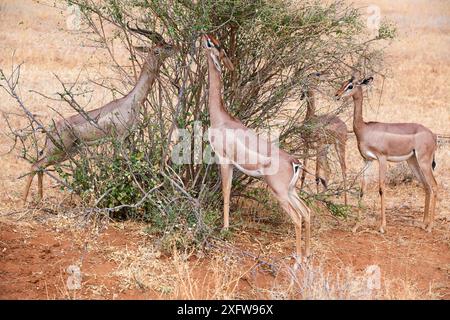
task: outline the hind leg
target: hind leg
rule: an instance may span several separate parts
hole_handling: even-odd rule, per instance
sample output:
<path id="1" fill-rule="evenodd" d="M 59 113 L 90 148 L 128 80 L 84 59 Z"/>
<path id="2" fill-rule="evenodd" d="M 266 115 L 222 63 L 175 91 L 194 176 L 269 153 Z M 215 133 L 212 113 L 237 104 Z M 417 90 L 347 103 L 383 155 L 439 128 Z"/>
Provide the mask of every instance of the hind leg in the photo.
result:
<path id="1" fill-rule="evenodd" d="M 223 228 L 224 230 L 228 230 L 229 226 L 229 220 L 230 198 L 231 188 L 232 186 L 233 168 L 231 164 L 221 164 L 220 167 L 222 183 L 222 191 L 224 204 L 223 205 L 223 213 L 224 223 Z"/>
<path id="2" fill-rule="evenodd" d="M 413 173 L 416 178 L 422 185 L 425 191 L 425 205 L 423 221 L 423 222 L 425 226 L 428 222 L 428 214 L 427 214 L 429 210 L 429 192 L 427 191 L 429 188 L 428 184 L 423 174 L 419 164 L 415 156 L 413 156 L 407 160 L 408 165 L 410 169 Z"/>
<path id="3" fill-rule="evenodd" d="M 366 192 L 367 186 L 367 173 L 370 168 L 372 164 L 372 161 L 369 161 L 365 160 L 365 163 L 361 173 L 361 183 L 359 197 L 359 199 L 361 202 L 363 197 Z"/>
<path id="4" fill-rule="evenodd" d="M 292 221 L 295 227 L 296 237 L 296 268 L 298 264 L 302 259 L 301 239 L 302 235 L 302 223 L 303 217 L 305 222 L 305 255 L 308 256 L 310 255 L 310 241 L 309 239 L 310 235 L 309 212 L 305 204 L 306 209 L 301 212 L 297 207 L 303 208 L 300 204 L 300 206 L 295 202 L 294 198 L 299 196 L 295 192 L 295 187 L 291 190 L 285 185 L 276 184 L 272 184 L 270 180 L 267 181 L 274 196 L 279 201 L 280 205 L 284 211 L 288 214 Z"/>
<path id="5" fill-rule="evenodd" d="M 32 182 L 35 175 L 37 172 L 38 178 L 38 185 L 39 201 L 42 200 L 43 196 L 43 172 L 37 170 L 40 170 L 38 166 L 34 165 L 33 165 L 31 169 L 32 171 L 29 176 L 27 181 L 23 195 L 23 203 L 25 204 L 28 197 L 29 191 L 31 187 Z"/>
<path id="6" fill-rule="evenodd" d="M 430 167 L 429 165 L 427 170 L 425 165 L 425 171 L 424 169 L 425 176 L 430 185 L 432 190 L 430 208 L 429 224 L 426 226 L 426 230 L 430 232 L 432 231 L 433 224 L 435 219 L 436 207 L 438 189 L 438 185 L 434 175 L 433 172 L 434 154 L 433 157 L 430 159 L 431 165 Z"/>
<path id="7" fill-rule="evenodd" d="M 367 172 L 372 164 L 372 161 L 365 160 L 364 166 L 362 169 L 360 175 L 361 173 L 360 190 L 358 196 L 358 206 L 357 217 L 357 221 L 355 225 L 352 229 L 352 231 L 354 234 L 361 225 L 361 219 L 363 207 L 363 197 L 366 192 L 367 184 Z"/>
<path id="8" fill-rule="evenodd" d="M 310 213 L 310 209 L 306 205 L 299 197 L 295 190 L 295 189 L 289 191 L 289 202 L 295 214 L 301 222 L 302 218 L 303 218 L 305 226 L 305 256 L 308 257 L 310 256 L 310 250 L 311 228 Z"/>
<path id="9" fill-rule="evenodd" d="M 267 175 L 264 177 L 273 194 L 284 210 L 291 218 L 296 228 L 296 253 L 299 258 L 302 254 L 301 245 L 301 237 L 302 219 L 305 223 L 305 255 L 310 256 L 310 214 L 309 209 L 300 199 L 296 191 L 295 187 L 299 174 L 299 168 L 285 167 L 284 170 L 279 170 L 278 174 L 274 175 Z"/>
<path id="10" fill-rule="evenodd" d="M 385 233 L 386 229 L 386 224 L 385 203 L 385 177 L 387 166 L 386 158 L 380 156 L 378 159 L 379 165 L 379 192 L 381 200 L 381 222 L 380 227 L 379 229 L 380 233 Z"/>
<path id="11" fill-rule="evenodd" d="M 320 187 L 319 189 L 320 179 L 320 175 L 321 165 L 319 160 L 319 156 L 317 153 L 316 158 L 316 164 L 315 175 L 316 189 L 316 193 L 320 193 Z"/>
<path id="12" fill-rule="evenodd" d="M 36 172 L 32 171 L 29 176 L 25 187 L 22 200 L 25 205 L 27 199 L 32 182 L 34 177 L 35 173 Z"/>

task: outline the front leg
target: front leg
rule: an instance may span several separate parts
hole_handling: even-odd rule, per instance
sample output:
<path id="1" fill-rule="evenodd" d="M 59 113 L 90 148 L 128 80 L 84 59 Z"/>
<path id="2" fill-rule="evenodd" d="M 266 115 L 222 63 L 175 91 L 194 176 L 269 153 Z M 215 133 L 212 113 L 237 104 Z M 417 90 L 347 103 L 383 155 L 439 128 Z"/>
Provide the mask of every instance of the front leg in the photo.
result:
<path id="1" fill-rule="evenodd" d="M 32 182 L 35 174 L 35 171 L 33 171 L 29 174 L 23 195 L 23 204 L 26 204 L 26 202 L 29 192 L 31 185 Z"/>
<path id="2" fill-rule="evenodd" d="M 224 222 L 223 229 L 226 230 L 229 228 L 229 217 L 230 195 L 232 183 L 233 167 L 231 164 L 220 164 L 221 175 L 222 183 L 222 189 L 224 205 L 223 206 Z"/>
<path id="3" fill-rule="evenodd" d="M 43 172 L 42 170 L 37 173 L 38 177 L 38 187 L 39 197 L 39 201 L 42 201 L 43 199 Z"/>
<path id="4" fill-rule="evenodd" d="M 361 175 L 360 188 L 358 199 L 358 211 L 357 216 L 358 214 L 356 225 L 352 228 L 352 232 L 355 233 L 360 226 L 361 225 L 361 221 L 360 220 L 362 215 L 362 211 L 363 197 L 366 191 L 367 177 L 367 172 L 369 169 L 373 161 L 365 160 L 364 166 L 361 171 Z"/>
<path id="5" fill-rule="evenodd" d="M 302 170 L 301 178 L 300 191 L 304 190 L 303 189 L 304 183 L 306 176 L 306 170 Z M 303 163 L 303 167 L 306 168 L 307 164 L 307 158 L 305 158 Z"/>
<path id="6" fill-rule="evenodd" d="M 327 192 L 328 186 L 328 180 L 330 169 L 329 171 L 328 158 L 327 160 L 328 146 L 326 145 L 322 145 L 317 149 L 316 168 L 316 183 L 317 193 L 320 193 L 320 189 L 319 185 L 322 184 L 323 190 Z"/>

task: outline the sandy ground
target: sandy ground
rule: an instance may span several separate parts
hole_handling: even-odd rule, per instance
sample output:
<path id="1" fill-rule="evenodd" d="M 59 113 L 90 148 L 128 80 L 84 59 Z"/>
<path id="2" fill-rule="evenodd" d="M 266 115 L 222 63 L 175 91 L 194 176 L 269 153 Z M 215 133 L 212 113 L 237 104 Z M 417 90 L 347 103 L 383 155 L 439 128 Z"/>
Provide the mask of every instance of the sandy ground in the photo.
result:
<path id="1" fill-rule="evenodd" d="M 2 123 L 0 139 L 0 291 L 0 299 L 36 299 L 93 298 L 109 299 L 220 298 L 290 298 L 282 271 L 275 276 L 269 272 L 272 264 L 287 265 L 294 243 L 294 232 L 291 224 L 270 219 L 271 212 L 243 210 L 241 216 L 231 216 L 236 227 L 225 249 L 221 243 L 206 253 L 208 257 L 185 254 L 165 255 L 158 251 L 155 239 L 144 232 L 146 226 L 132 222 L 122 223 L 116 222 L 94 229 L 77 216 L 71 196 L 53 188 L 46 179 L 47 196 L 41 204 L 31 204 L 22 209 L 20 197 L 24 182 L 17 178 L 28 171 L 28 165 L 12 154 L 3 155 L 11 144 L 4 134 L 5 128 Z M 354 222 L 334 219 L 325 210 L 318 210 L 313 219 L 313 264 L 317 269 L 304 271 L 311 283 L 302 282 L 303 298 L 326 298 L 325 277 L 344 279 L 347 274 L 350 278 L 341 283 L 349 292 L 331 297 L 413 299 L 450 298 L 450 147 L 444 143 L 436 154 L 437 167 L 435 173 L 440 189 L 435 227 L 431 234 L 420 229 L 425 194 L 416 182 L 388 187 L 386 199 L 388 232 L 384 235 L 377 234 L 374 227 L 379 217 L 379 204 L 376 184 L 372 184 L 366 200 L 366 224 L 356 233 L 351 232 Z M 364 112 L 365 120 L 393 122 L 418 122 L 441 134 L 450 134 L 450 1 L 393 0 L 356 1 L 357 6 L 378 5 L 382 15 L 396 22 L 399 36 L 386 51 L 387 79 L 376 79 Z M 94 48 L 80 45 L 84 41 L 76 33 L 66 31 L 67 12 L 31 1 L 0 0 L 0 68 L 9 70 L 11 63 L 23 62 L 21 94 L 26 104 L 43 119 L 49 121 L 55 114 L 47 100 L 29 91 L 34 90 L 52 94 L 60 88 L 52 72 L 69 81 L 74 80 L 82 69 L 95 71 L 91 58 L 99 54 Z M 368 293 L 359 289 L 367 267 L 377 265 L 381 271 L 382 286 L 379 291 Z M 350 138 L 347 160 L 351 173 L 356 174 L 362 165 L 354 138 Z M 71 275 L 67 272 L 68 266 L 79 266 L 82 274 L 81 289 L 71 290 L 67 282 Z M 8 111 L 18 110 L 16 104 L 2 92 L 0 96 L 0 109 Z M 100 90 L 92 104 L 107 102 L 110 97 Z M 58 113 L 70 112 L 64 105 L 51 105 Z M 251 254 L 269 263 L 256 263 Z M 351 110 L 343 117 L 351 124 Z M 356 199 L 352 198 L 350 203 L 356 206 Z"/>

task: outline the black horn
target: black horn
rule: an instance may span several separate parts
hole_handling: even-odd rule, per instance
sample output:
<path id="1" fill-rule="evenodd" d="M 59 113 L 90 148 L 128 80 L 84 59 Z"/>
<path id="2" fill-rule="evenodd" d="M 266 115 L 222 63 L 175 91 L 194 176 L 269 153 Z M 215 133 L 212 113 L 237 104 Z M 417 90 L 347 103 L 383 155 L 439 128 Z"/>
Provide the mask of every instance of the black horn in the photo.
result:
<path id="1" fill-rule="evenodd" d="M 148 38 L 157 44 L 164 44 L 166 43 L 164 39 L 160 34 L 156 32 L 143 29 L 139 28 L 136 23 L 135 28 L 134 28 L 130 26 L 129 22 L 127 22 L 127 28 L 131 31 L 135 32 L 144 36 Z"/>

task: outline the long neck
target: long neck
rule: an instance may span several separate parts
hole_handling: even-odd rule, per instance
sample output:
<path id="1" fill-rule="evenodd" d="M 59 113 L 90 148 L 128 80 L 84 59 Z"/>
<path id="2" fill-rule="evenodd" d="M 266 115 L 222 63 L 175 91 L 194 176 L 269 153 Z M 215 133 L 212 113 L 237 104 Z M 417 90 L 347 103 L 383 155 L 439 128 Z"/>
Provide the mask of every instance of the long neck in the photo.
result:
<path id="1" fill-rule="evenodd" d="M 306 94 L 307 104 L 307 110 L 305 118 L 305 120 L 308 120 L 312 118 L 315 114 L 315 95 L 313 91 L 314 90 L 308 90 Z"/>
<path id="2" fill-rule="evenodd" d="M 365 125 L 365 123 L 363 119 L 362 108 L 363 100 L 363 96 L 361 87 L 358 87 L 357 90 L 353 96 L 354 106 L 354 111 L 353 128 L 355 132 L 356 132 L 362 129 Z"/>
<path id="3" fill-rule="evenodd" d="M 224 105 L 222 94 L 222 81 L 220 72 L 216 68 L 212 59 L 209 55 L 207 55 L 209 76 L 208 75 L 209 83 L 209 94 L 208 105 L 210 117 L 211 127 L 219 124 L 225 120 L 231 118 L 226 109 Z"/>
<path id="4" fill-rule="evenodd" d="M 154 83 L 159 71 L 160 63 L 156 58 L 152 58 L 145 62 L 143 66 L 139 77 L 136 85 L 129 94 L 135 103 L 133 104 L 137 109 L 142 105 L 147 97 L 150 90 Z"/>

